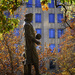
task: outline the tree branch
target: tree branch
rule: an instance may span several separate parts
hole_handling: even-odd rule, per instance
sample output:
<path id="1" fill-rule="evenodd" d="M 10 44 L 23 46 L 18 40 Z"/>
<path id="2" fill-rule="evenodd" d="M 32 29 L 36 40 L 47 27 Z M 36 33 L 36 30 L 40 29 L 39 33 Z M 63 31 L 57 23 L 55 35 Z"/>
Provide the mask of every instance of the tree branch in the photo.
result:
<path id="1" fill-rule="evenodd" d="M 66 5 L 60 4 L 62 5 L 57 5 L 57 0 L 55 0 L 55 4 L 56 8 L 59 6 L 63 6 L 63 7 L 65 10 L 65 20 L 66 24 L 70 27 L 71 30 L 72 28 L 67 21 L 67 17 L 66 16 L 67 10 L 65 6 Z"/>

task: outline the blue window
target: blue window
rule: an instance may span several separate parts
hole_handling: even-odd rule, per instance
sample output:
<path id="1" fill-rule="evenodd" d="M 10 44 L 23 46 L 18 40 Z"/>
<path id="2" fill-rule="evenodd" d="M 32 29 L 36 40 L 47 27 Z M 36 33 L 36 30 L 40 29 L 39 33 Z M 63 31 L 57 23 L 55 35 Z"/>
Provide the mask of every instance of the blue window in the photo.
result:
<path id="1" fill-rule="evenodd" d="M 14 33 L 16 36 L 19 36 L 19 29 L 17 28 L 15 28 Z"/>
<path id="2" fill-rule="evenodd" d="M 7 18 L 8 18 L 10 14 L 10 12 L 6 12 L 4 13 L 6 17 Z"/>
<path id="3" fill-rule="evenodd" d="M 35 16 L 35 22 L 37 23 L 41 23 L 41 14 L 40 13 L 36 13 Z"/>
<path id="4" fill-rule="evenodd" d="M 48 47 L 52 49 L 51 53 L 52 51 L 53 53 L 55 46 L 55 44 L 52 44 Z"/>
<path id="5" fill-rule="evenodd" d="M 58 29 L 58 37 L 59 39 L 62 35 L 63 33 L 64 35 L 64 30 L 62 29 Z"/>
<path id="6" fill-rule="evenodd" d="M 30 7 L 28 8 L 32 7 L 32 0 L 30 0 L 26 3 L 26 7 Z"/>
<path id="7" fill-rule="evenodd" d="M 40 0 L 35 0 L 35 7 L 40 8 L 41 8 L 41 5 Z"/>
<path id="8" fill-rule="evenodd" d="M 54 0 L 51 0 L 51 3 L 49 3 L 49 8 L 54 8 Z"/>
<path id="9" fill-rule="evenodd" d="M 49 23 L 54 23 L 55 21 L 55 15 L 53 14 L 49 14 Z"/>
<path id="10" fill-rule="evenodd" d="M 49 38 L 55 38 L 55 29 L 49 29 Z"/>
<path id="11" fill-rule="evenodd" d="M 15 18 L 17 18 L 19 17 L 19 14 L 17 14 L 13 16 L 15 16 Z"/>
<path id="12" fill-rule="evenodd" d="M 57 14 L 57 22 L 59 23 L 63 22 L 61 21 L 63 18 L 63 14 Z"/>
<path id="13" fill-rule="evenodd" d="M 58 53 L 61 51 L 60 46 L 58 43 Z"/>
<path id="14" fill-rule="evenodd" d="M 36 32 L 37 34 L 41 34 L 41 29 L 38 29 L 37 27 Z"/>
<path id="15" fill-rule="evenodd" d="M 57 1 L 57 5 L 60 5 L 60 2 Z M 61 6 L 58 6 L 58 8 L 61 8 Z"/>

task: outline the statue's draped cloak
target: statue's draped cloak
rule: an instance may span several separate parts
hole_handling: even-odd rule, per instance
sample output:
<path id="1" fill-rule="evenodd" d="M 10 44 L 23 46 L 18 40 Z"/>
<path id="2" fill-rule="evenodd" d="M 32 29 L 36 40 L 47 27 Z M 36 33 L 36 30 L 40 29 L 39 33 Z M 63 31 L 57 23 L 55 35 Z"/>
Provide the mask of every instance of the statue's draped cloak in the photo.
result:
<path id="1" fill-rule="evenodd" d="M 27 60 L 26 63 L 29 64 L 33 64 L 38 63 L 38 55 L 36 51 L 36 49 L 35 42 L 37 45 L 38 42 L 35 38 L 35 33 L 33 27 L 30 23 L 26 23 L 24 27 L 25 31 L 25 35 L 26 49 L 26 56 Z"/>

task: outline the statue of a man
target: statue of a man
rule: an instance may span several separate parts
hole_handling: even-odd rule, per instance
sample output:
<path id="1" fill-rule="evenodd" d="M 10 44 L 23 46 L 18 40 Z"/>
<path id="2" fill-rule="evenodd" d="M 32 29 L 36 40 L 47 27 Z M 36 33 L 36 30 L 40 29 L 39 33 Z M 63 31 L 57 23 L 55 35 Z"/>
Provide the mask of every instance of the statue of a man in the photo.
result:
<path id="1" fill-rule="evenodd" d="M 38 55 L 36 51 L 36 48 L 35 43 L 38 45 L 42 44 L 40 42 L 36 40 L 35 35 L 35 34 L 32 24 L 29 22 L 32 22 L 33 16 L 33 14 L 31 13 L 28 14 L 26 14 L 25 17 L 25 25 L 24 26 L 25 32 L 24 36 L 25 35 L 26 49 L 26 60 L 27 58 L 26 63 L 28 66 L 28 75 L 31 75 L 31 65 L 34 65 L 36 73 L 36 75 L 40 75 L 39 72 L 39 67 L 38 62 L 39 64 Z"/>

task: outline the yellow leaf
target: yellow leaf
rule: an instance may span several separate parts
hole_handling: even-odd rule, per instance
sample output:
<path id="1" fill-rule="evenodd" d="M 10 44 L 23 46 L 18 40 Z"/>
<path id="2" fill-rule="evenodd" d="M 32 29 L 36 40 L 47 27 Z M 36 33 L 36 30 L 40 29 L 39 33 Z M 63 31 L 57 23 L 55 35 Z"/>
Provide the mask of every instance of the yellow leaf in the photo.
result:
<path id="1" fill-rule="evenodd" d="M 12 14 L 12 9 L 9 10 L 10 14 L 11 16 Z"/>
<path id="2" fill-rule="evenodd" d="M 62 75 L 70 75 L 70 73 L 66 71 L 62 72 Z"/>
<path id="3" fill-rule="evenodd" d="M 2 34 L 0 32 L 0 39 L 3 40 Z"/>

